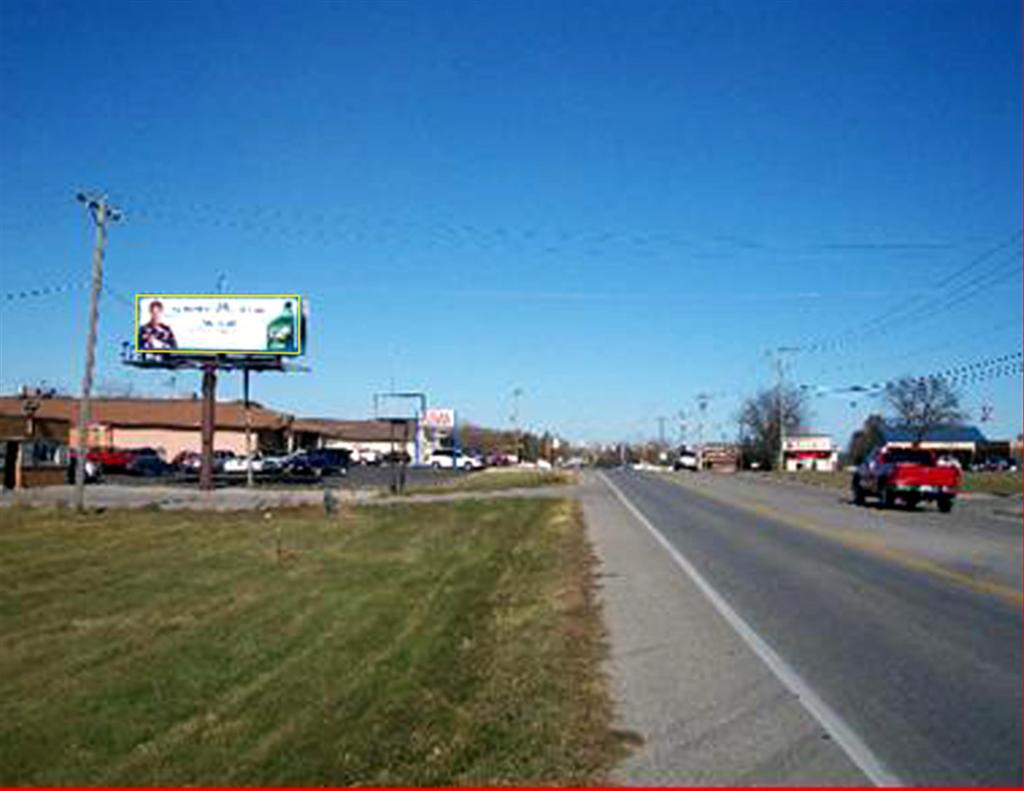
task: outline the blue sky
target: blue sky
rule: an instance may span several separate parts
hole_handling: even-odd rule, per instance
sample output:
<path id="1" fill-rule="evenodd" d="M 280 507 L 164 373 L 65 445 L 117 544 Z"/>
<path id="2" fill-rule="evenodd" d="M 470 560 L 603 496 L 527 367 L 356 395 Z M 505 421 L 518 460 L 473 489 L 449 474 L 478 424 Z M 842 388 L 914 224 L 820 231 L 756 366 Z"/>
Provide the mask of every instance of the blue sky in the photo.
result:
<path id="1" fill-rule="evenodd" d="M 0 4 L 0 267 L 0 390 L 40 381 L 79 388 L 92 227 L 72 195 L 81 187 L 106 190 L 127 216 L 110 234 L 97 379 L 104 386 L 158 394 L 196 390 L 195 376 L 132 371 L 118 364 L 118 344 L 131 336 L 131 293 L 212 291 L 223 274 L 230 292 L 301 291 L 311 303 L 309 374 L 258 376 L 255 397 L 301 414 L 368 416 L 373 392 L 391 386 L 429 391 L 431 401 L 479 422 L 507 426 L 515 387 L 523 388 L 522 421 L 581 439 L 636 439 L 657 435 L 656 417 L 693 409 L 696 393 L 711 392 L 706 433 L 731 435 L 738 399 L 772 381 L 766 350 L 784 344 L 807 349 L 789 358 L 793 381 L 838 386 L 932 372 L 1021 349 L 1020 245 L 1011 237 L 1021 228 L 1021 8 L 1018 2 L 371 2 L 151 2 L 74 4 L 8 1 Z M 1021 382 L 1009 376 L 965 388 L 968 409 L 995 408 L 985 432 L 1005 436 L 1021 431 Z M 814 426 L 844 437 L 875 403 L 825 396 L 814 400 Z M 71 290 L 35 297 L 18 292 L 61 285 Z M 879 332 L 864 332 L 870 319 L 890 314 Z M 239 384 L 226 376 L 220 393 L 233 397 Z"/>

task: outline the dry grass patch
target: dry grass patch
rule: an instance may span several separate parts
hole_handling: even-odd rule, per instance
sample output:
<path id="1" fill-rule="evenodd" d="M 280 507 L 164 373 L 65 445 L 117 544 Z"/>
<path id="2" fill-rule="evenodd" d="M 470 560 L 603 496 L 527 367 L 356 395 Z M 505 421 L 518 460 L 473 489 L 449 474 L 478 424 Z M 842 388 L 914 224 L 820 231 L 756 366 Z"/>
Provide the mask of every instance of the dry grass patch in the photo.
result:
<path id="1" fill-rule="evenodd" d="M 478 472 L 464 474 L 437 484 L 408 487 L 405 494 L 417 494 L 453 492 L 486 492 L 554 486 L 573 485 L 579 481 L 577 473 L 565 470 L 541 470 L 510 468 L 492 468 Z"/>
<path id="2" fill-rule="evenodd" d="M 268 520 L 256 514 L 113 511 L 81 517 L 49 510 L 0 510 L 0 637 L 0 781 L 9 785 L 306 785 L 587 784 L 599 782 L 623 752 L 622 741 L 609 731 L 611 707 L 601 672 L 602 628 L 592 591 L 593 567 L 577 505 L 569 501 L 520 499 L 359 508 L 330 521 L 314 511 L 279 511 Z M 276 548 L 278 532 L 286 552 L 279 561 Z"/>

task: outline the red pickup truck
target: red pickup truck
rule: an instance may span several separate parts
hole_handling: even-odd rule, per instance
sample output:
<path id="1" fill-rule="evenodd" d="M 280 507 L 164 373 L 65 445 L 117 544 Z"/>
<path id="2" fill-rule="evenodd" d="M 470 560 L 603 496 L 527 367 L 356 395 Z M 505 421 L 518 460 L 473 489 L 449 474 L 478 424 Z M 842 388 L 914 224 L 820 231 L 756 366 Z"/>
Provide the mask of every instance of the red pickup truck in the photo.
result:
<path id="1" fill-rule="evenodd" d="M 854 503 L 863 505 L 867 496 L 877 497 L 882 507 L 892 507 L 898 499 L 911 508 L 925 500 L 934 500 L 942 513 L 951 512 L 961 481 L 961 472 L 958 466 L 941 462 L 933 451 L 916 448 L 884 448 L 873 451 L 857 468 L 853 475 L 852 488 Z"/>

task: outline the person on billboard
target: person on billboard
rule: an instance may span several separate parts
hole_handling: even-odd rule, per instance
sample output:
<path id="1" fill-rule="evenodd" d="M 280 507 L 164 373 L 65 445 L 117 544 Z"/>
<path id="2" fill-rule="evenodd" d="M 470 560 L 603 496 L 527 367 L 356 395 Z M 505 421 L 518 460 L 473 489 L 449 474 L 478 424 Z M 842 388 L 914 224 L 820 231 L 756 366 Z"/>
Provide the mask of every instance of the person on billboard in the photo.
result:
<path id="1" fill-rule="evenodd" d="M 177 349 L 177 343 L 172 329 L 163 322 L 163 304 L 158 300 L 152 300 L 148 306 L 150 318 L 148 322 L 139 327 L 138 348 L 145 350 L 158 350 Z"/>

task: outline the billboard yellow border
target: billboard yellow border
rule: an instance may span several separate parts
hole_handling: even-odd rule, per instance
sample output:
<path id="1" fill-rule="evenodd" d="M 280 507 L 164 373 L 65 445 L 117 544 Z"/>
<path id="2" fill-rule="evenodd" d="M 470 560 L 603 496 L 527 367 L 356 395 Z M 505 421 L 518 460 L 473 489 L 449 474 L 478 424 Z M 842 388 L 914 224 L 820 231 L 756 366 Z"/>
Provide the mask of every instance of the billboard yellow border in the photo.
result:
<path id="1" fill-rule="evenodd" d="M 303 303 L 301 295 L 295 293 L 273 294 L 174 293 L 158 293 L 147 292 L 134 294 L 134 328 L 133 347 L 135 352 L 141 354 L 185 355 L 198 356 L 226 355 L 272 357 L 287 356 L 298 356 L 303 354 L 304 339 L 303 334 L 303 316 L 302 309 Z M 139 301 L 144 298 L 213 298 L 294 299 L 297 307 L 297 350 L 292 352 L 247 351 L 227 350 L 188 349 L 158 350 L 140 349 L 138 345 L 139 329 Z"/>

